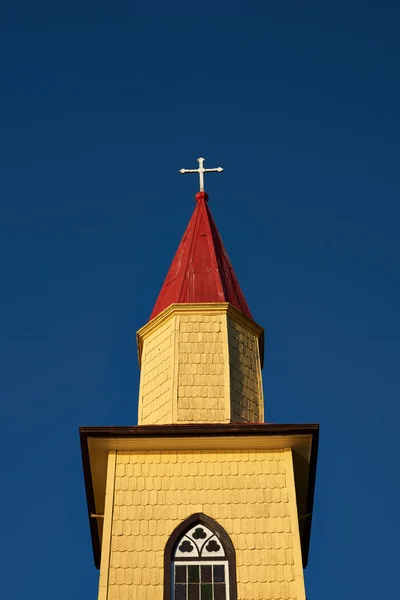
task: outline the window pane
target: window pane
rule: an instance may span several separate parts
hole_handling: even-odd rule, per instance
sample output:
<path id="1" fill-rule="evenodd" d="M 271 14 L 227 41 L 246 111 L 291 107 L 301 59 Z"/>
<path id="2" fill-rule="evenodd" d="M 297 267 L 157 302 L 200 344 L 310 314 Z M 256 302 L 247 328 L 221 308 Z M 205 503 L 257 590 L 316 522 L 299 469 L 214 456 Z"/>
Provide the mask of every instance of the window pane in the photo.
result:
<path id="1" fill-rule="evenodd" d="M 186 584 L 175 584 L 175 600 L 186 600 Z"/>
<path id="2" fill-rule="evenodd" d="M 226 596 L 225 588 L 225 584 L 223 583 L 219 583 L 214 585 L 214 600 L 225 600 Z"/>
<path id="3" fill-rule="evenodd" d="M 178 583 L 186 583 L 186 566 L 180 566 L 176 565 L 175 568 L 175 582 Z"/>
<path id="4" fill-rule="evenodd" d="M 208 584 L 202 584 L 201 587 L 201 600 L 212 600 L 212 584 L 206 583 Z"/>
<path id="5" fill-rule="evenodd" d="M 225 569 L 223 565 L 214 565 L 213 569 L 214 571 L 214 582 L 224 582 L 225 580 Z"/>
<path id="6" fill-rule="evenodd" d="M 189 565 L 188 568 L 188 579 L 189 583 L 198 582 L 199 582 L 199 565 Z"/>
<path id="7" fill-rule="evenodd" d="M 197 583 L 190 583 L 188 587 L 188 600 L 199 600 L 199 584 Z"/>
<path id="8" fill-rule="evenodd" d="M 211 582 L 212 580 L 212 570 L 211 566 L 207 565 L 202 565 L 201 568 L 201 582 Z"/>

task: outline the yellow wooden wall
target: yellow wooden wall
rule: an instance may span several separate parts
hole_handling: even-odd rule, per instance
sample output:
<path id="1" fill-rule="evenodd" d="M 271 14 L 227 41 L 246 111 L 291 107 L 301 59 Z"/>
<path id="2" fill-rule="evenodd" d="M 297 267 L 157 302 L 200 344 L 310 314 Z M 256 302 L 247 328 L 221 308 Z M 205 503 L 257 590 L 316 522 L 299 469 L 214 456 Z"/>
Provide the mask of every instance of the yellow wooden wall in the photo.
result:
<path id="1" fill-rule="evenodd" d="M 229 360 L 230 364 L 231 386 L 231 420 L 235 422 L 263 422 L 264 418 L 261 370 L 258 341 L 254 333 L 237 322 L 232 318 L 228 316 Z"/>
<path id="2" fill-rule="evenodd" d="M 172 407 L 171 403 L 173 366 L 173 331 L 174 321 L 170 319 L 159 326 L 146 341 L 143 350 L 141 380 L 139 399 L 139 424 L 158 424 L 172 422 Z"/>
<path id="3" fill-rule="evenodd" d="M 226 367 L 224 359 L 224 327 L 225 315 L 183 315 L 179 317 L 178 352 L 178 386 L 177 409 L 177 422 L 183 423 L 198 422 L 224 422 L 226 418 L 226 395 L 224 373 Z"/>
<path id="4" fill-rule="evenodd" d="M 230 451 L 226 450 L 206 451 L 193 450 L 185 452 L 133 452 L 116 454 L 114 467 L 108 470 L 114 484 L 113 497 L 106 508 L 102 553 L 100 600 L 163 600 L 163 553 L 166 542 L 177 525 L 193 513 L 202 512 L 218 521 L 230 535 L 236 551 L 237 567 L 238 600 L 305 600 L 291 451 L 268 451 L 262 450 Z"/>
<path id="5" fill-rule="evenodd" d="M 150 323 L 142 329 L 141 372 L 138 424 L 253 422 L 262 422 L 264 417 L 262 383 L 258 338 L 260 328 L 243 317 L 228 315 L 228 305 L 223 305 L 217 310 L 208 311 L 205 304 L 200 308 L 194 307 L 192 313 L 187 310 L 180 312 L 179 307 L 168 313 L 165 319 Z"/>

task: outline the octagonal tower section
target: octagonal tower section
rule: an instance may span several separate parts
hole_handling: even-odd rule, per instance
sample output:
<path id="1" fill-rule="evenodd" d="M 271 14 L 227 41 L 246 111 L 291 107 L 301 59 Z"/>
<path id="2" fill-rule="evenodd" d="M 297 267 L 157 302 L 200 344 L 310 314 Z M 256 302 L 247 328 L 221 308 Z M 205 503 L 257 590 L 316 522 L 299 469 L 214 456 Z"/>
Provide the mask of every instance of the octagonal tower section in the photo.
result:
<path id="1" fill-rule="evenodd" d="M 209 423 L 258 423 L 264 421 L 264 408 L 261 369 L 263 348 L 263 329 L 228 302 L 174 304 L 160 313 L 137 332 L 139 359 L 141 370 L 138 419 L 138 425 L 160 424 Z"/>

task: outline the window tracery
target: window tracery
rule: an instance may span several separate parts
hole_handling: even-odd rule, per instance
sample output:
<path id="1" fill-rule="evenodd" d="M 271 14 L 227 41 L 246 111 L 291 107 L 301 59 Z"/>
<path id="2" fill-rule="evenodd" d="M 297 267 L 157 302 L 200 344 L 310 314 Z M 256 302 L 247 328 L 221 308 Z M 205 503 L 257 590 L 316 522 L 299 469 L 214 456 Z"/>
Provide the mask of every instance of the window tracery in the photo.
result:
<path id="1" fill-rule="evenodd" d="M 166 546 L 165 553 L 165 600 L 235 600 L 236 596 L 235 561 L 235 555 L 232 543 L 224 530 L 214 521 L 205 515 L 199 514 L 188 519 L 175 530 Z"/>

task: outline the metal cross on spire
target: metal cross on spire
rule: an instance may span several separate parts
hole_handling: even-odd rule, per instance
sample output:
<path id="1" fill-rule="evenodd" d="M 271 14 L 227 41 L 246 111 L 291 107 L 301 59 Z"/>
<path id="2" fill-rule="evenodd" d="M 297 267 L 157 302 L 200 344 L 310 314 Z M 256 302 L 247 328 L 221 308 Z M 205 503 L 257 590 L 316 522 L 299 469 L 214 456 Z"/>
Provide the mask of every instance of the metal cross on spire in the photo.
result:
<path id="1" fill-rule="evenodd" d="M 197 169 L 182 169 L 179 171 L 181 174 L 192 173 L 199 173 L 200 192 L 204 192 L 204 173 L 209 172 L 222 172 L 223 168 L 219 167 L 217 168 L 205 169 L 203 165 L 205 160 L 205 159 L 201 157 L 197 159 L 197 160 L 199 164 L 199 168 Z"/>

